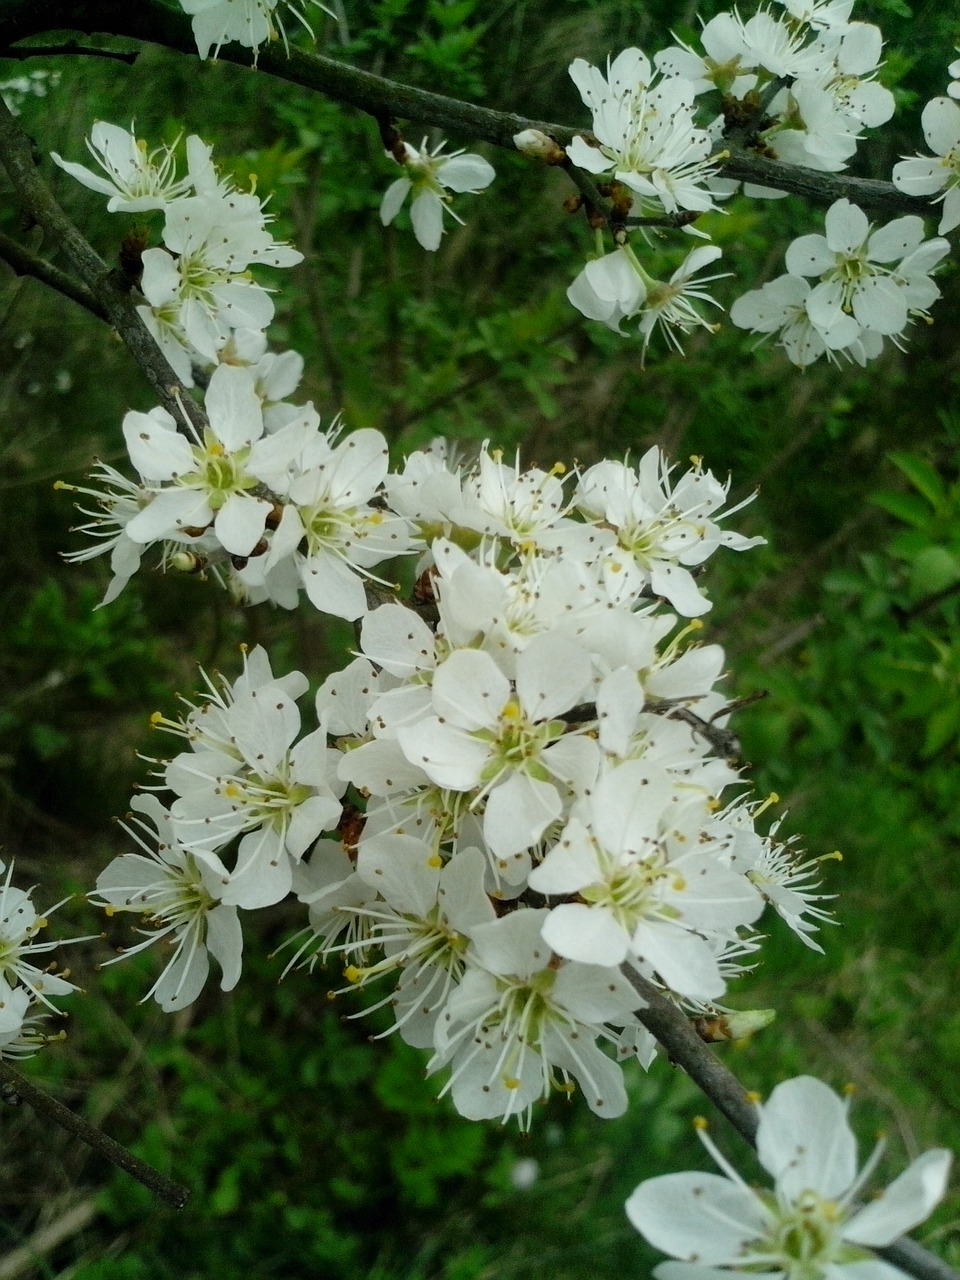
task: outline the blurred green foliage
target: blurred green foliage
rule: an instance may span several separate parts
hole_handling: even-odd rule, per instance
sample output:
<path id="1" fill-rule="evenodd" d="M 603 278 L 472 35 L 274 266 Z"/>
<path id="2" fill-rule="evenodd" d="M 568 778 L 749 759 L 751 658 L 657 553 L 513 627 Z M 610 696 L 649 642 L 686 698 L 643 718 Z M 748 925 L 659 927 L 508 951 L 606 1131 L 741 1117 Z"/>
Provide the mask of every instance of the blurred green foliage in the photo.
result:
<path id="1" fill-rule="evenodd" d="M 749 1045 L 724 1050 L 747 1085 L 763 1090 L 802 1070 L 860 1087 L 860 1132 L 892 1127 L 890 1169 L 933 1142 L 960 1147 L 960 1017 L 955 1009 L 960 700 L 960 483 L 958 479 L 960 286 L 948 266 L 934 323 L 872 367 L 794 369 L 735 330 L 690 337 L 685 360 L 655 350 L 642 368 L 637 346 L 577 317 L 563 296 L 592 239 L 562 207 L 566 180 L 510 153 L 493 156 L 499 179 L 432 256 L 420 252 L 405 223 L 382 229 L 376 211 L 392 172 L 371 121 L 259 74 L 146 48 L 134 67 L 88 58 L 41 61 L 63 77 L 49 98 L 24 101 L 22 118 L 42 149 L 80 160 L 92 120 L 136 121 L 139 136 L 171 140 L 183 129 L 213 141 L 220 164 L 271 197 L 279 235 L 295 239 L 308 258 L 278 286 L 273 344 L 297 347 L 308 361 L 304 390 L 325 416 L 386 431 L 398 455 L 440 433 L 470 444 L 487 438 L 542 465 L 641 451 L 656 441 L 679 461 L 695 453 L 757 501 L 734 519 L 738 528 L 767 536 L 767 547 L 710 563 L 714 608 L 704 636 L 728 647 L 731 695 L 768 691 L 737 719 L 753 786 L 780 794 L 785 829 L 801 832 L 812 855 L 843 851 L 823 872 L 841 924 L 822 929 L 823 957 L 807 950 L 775 920 L 761 966 L 730 994 L 737 1007 L 776 1006 L 779 1022 Z M 598 1280 L 648 1272 L 653 1258 L 625 1221 L 621 1203 L 640 1177 L 705 1161 L 688 1124 L 703 1099 L 666 1061 L 632 1078 L 629 1117 L 604 1125 L 576 1101 L 547 1106 L 529 1136 L 459 1121 L 415 1055 L 329 991 L 320 975 L 293 974 L 275 985 L 297 917 L 280 906 L 253 924 L 241 988 L 227 997 L 215 989 L 174 1020 L 139 1002 L 156 972 L 149 955 L 94 973 L 124 931 L 80 947 L 71 960 L 89 995 L 72 1002 L 69 1042 L 33 1064 L 38 1078 L 194 1192 L 178 1216 L 22 1109 L 0 1116 L 0 1261 L 81 1202 L 89 1216 L 21 1273 L 87 1280 L 334 1277 L 338 1280 Z M 79 481 L 93 456 L 117 461 L 123 412 L 152 404 L 122 349 L 97 322 L 29 282 L 0 275 L 0 590 L 0 807 L 5 862 L 16 857 L 23 882 L 42 882 L 42 902 L 85 889 L 124 840 L 107 825 L 149 769 L 149 712 L 196 687 L 195 663 L 235 673 L 239 642 L 269 644 L 278 670 L 298 665 L 318 681 L 351 643 L 349 631 L 309 614 L 238 610 L 211 584 L 143 572 L 108 609 L 94 610 L 108 579 L 102 564 L 63 565 L 73 516 L 53 480 Z M 585 119 L 565 68 L 575 55 L 598 61 L 632 42 L 652 50 L 722 7 L 651 0 L 556 0 L 548 6 L 468 0 L 349 0 L 345 24 L 325 26 L 330 53 L 392 77 L 544 119 Z M 948 6 L 875 0 L 857 14 L 881 22 L 890 43 L 883 78 L 899 95 L 899 123 L 862 152 L 859 172 L 885 177 L 894 158 L 919 146 L 918 111 L 944 84 L 960 26 Z M 744 281 L 778 275 L 785 241 L 818 225 L 819 215 L 791 199 L 766 208 L 737 201 L 710 228 Z M 110 261 L 132 221 L 103 214 L 101 200 L 49 165 L 48 176 L 65 206 Z M 943 1207 L 927 1235 L 956 1264 L 956 1196 Z M 97 934 L 102 921 L 75 899 L 53 919 L 65 932 Z M 0 230 L 29 238 L 4 199 Z M 738 1143 L 718 1125 L 720 1139 L 739 1160 Z"/>

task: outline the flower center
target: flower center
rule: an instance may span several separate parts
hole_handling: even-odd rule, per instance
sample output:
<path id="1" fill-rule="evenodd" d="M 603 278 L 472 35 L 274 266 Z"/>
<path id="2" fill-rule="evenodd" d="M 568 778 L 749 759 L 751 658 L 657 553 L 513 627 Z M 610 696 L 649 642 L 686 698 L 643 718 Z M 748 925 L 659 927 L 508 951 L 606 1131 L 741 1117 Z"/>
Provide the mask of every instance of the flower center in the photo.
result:
<path id="1" fill-rule="evenodd" d="M 804 1190 L 787 1211 L 783 1213 L 766 1243 L 791 1280 L 811 1280 L 822 1275 L 825 1266 L 837 1260 L 837 1232 L 843 1216 L 840 1206 L 835 1202 L 822 1197 L 814 1190 Z M 765 1260 L 769 1255 L 761 1244 Z"/>
<path id="2" fill-rule="evenodd" d="M 254 488 L 258 482 L 255 477 L 246 474 L 244 467 L 250 455 L 250 447 L 244 447 L 232 453 L 225 450 L 223 444 L 207 429 L 202 445 L 194 446 L 192 450 L 197 470 L 184 474 L 178 481 L 184 487 L 205 491 L 210 508 L 216 511 L 223 507 L 229 497 L 237 493 Z"/>

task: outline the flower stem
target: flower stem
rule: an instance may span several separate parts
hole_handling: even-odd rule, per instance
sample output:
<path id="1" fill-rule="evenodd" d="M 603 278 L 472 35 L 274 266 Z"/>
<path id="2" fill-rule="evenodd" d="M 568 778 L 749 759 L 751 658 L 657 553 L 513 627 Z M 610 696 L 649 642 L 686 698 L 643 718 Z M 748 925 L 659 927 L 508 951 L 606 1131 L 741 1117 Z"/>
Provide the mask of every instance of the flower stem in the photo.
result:
<path id="1" fill-rule="evenodd" d="M 93 1149 L 118 1168 L 135 1178 L 159 1199 L 174 1209 L 183 1209 L 189 1196 L 188 1189 L 170 1180 L 105 1133 L 85 1120 L 6 1063 L 0 1060 L 0 1081 L 5 1099 L 10 1103 L 16 1099 L 29 1103 L 39 1115 L 65 1129 Z"/>

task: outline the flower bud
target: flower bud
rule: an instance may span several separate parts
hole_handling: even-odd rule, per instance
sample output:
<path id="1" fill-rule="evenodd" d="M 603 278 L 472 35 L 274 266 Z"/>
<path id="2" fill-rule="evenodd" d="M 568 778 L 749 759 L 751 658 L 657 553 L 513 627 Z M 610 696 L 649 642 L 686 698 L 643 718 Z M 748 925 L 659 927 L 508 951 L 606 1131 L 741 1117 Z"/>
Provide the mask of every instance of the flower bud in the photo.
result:
<path id="1" fill-rule="evenodd" d="M 546 164 L 559 165 L 566 163 L 567 155 L 563 148 L 551 138 L 538 129 L 527 129 L 513 136 L 514 145 L 524 154 L 534 158 L 543 160 Z"/>

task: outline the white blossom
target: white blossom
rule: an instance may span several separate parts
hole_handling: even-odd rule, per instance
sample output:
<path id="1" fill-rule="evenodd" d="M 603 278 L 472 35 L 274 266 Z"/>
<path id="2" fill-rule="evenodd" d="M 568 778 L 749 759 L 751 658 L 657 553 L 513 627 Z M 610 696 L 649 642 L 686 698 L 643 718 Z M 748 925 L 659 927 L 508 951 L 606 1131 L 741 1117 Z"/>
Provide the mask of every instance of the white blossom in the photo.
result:
<path id="1" fill-rule="evenodd" d="M 937 202 L 942 202 L 942 211 L 938 229 L 938 234 L 943 235 L 960 225 L 960 106 L 952 97 L 937 97 L 926 104 L 921 119 L 925 137 L 933 156 L 907 158 L 895 165 L 893 172 L 893 184 L 906 194 L 916 196 L 935 196 Z"/>
<path id="2" fill-rule="evenodd" d="M 14 887 L 12 880 L 14 867 L 11 863 L 0 885 L 0 1027 L 11 1033 L 20 1029 L 30 1003 L 40 1003 L 55 1012 L 59 1012 L 50 997 L 66 995 L 78 990 L 75 985 L 55 972 L 56 966 L 43 961 L 41 967 L 34 963 L 40 956 L 44 956 L 60 944 L 52 940 L 43 940 L 38 936 L 48 923 L 47 917 L 63 903 L 50 908 L 46 915 L 39 915 L 31 899 L 31 892 Z M 5 869 L 0 862 L 0 876 Z M 25 1000 L 18 992 L 26 992 Z"/>
<path id="3" fill-rule="evenodd" d="M 107 211 L 138 212 L 164 208 L 187 193 L 192 185 L 190 178 L 177 178 L 175 153 L 176 143 L 149 151 L 147 143 L 136 137 L 133 127 L 128 130 L 104 121 L 96 121 L 85 144 L 94 159 L 107 176 L 103 177 L 84 166 L 65 160 L 55 152 L 50 155 L 59 166 L 89 189 L 108 196 Z"/>
<path id="4" fill-rule="evenodd" d="M 633 1023 L 633 1012 L 643 1001 L 621 974 L 598 965 L 554 964 L 540 933 L 546 911 L 523 908 L 503 918 L 473 927 L 467 970 L 436 1023 L 436 1052 L 427 1067 L 432 1072 L 449 1063 L 453 1073 L 443 1092 L 450 1091 L 456 1110 L 469 1119 L 516 1118 L 522 1127 L 529 1126 L 531 1106 L 573 1078 L 583 1091 L 591 1110 L 610 1119 L 625 1112 L 627 1101 L 620 1068 L 595 1042 L 607 1020 L 621 1026 Z"/>
<path id="5" fill-rule="evenodd" d="M 739 550 L 760 544 L 758 540 L 722 531 L 713 515 L 722 505 L 730 488 L 697 465 L 675 485 L 669 483 L 670 469 L 660 450 L 655 447 L 645 453 L 636 468 L 612 461 L 600 462 L 580 476 L 576 499 L 577 508 L 587 517 L 616 531 L 617 544 L 602 553 L 607 572 L 623 581 L 625 590 L 631 582 L 638 596 L 648 585 L 652 593 L 664 596 L 675 610 L 690 618 L 707 611 L 711 606 L 697 587 L 690 568 L 702 564 L 720 544 Z"/>
<path id="6" fill-rule="evenodd" d="M 409 549 L 409 529 L 406 520 L 370 505 L 388 469 L 388 450 L 382 433 L 368 428 L 341 437 L 338 422 L 324 435 L 318 435 L 300 457 L 301 474 L 290 484 L 289 498 L 297 507 L 303 531 L 304 548 L 296 554 L 296 564 L 309 600 L 321 611 L 352 621 L 368 611 L 363 579 L 371 576 L 370 569 L 389 557 L 406 554 Z"/>
<path id="7" fill-rule="evenodd" d="M 137 815 L 126 829 L 144 853 L 121 855 L 112 861 L 99 876 L 92 900 L 111 914 L 125 910 L 142 916 L 146 938 L 107 963 L 111 964 L 164 938 L 174 951 L 144 1000 L 153 996 L 166 1012 L 185 1008 L 197 999 L 209 973 L 209 955 L 213 955 L 222 969 L 221 988 L 226 991 L 234 988 L 241 972 L 242 937 L 236 907 L 222 903 L 222 894 L 230 879 L 225 866 L 215 854 L 188 852 L 177 840 L 171 817 L 155 795 L 135 796 L 130 805 Z"/>
<path id="8" fill-rule="evenodd" d="M 831 204 L 825 218 L 825 235 L 812 234 L 800 237 L 787 248 L 786 267 L 791 275 L 820 278 L 805 302 L 806 311 L 829 345 L 836 350 L 840 334 L 848 327 L 851 314 L 862 330 L 888 336 L 901 334 L 912 312 L 909 291 L 895 264 L 910 257 L 920 246 L 924 236 L 923 219 L 913 215 L 899 218 L 874 231 L 860 207 L 844 199 Z M 944 254 L 949 247 L 942 241 Z M 917 270 L 915 277 L 926 273 Z"/>
<path id="9" fill-rule="evenodd" d="M 445 211 L 462 224 L 462 220 L 451 208 L 448 192 L 478 194 L 493 181 L 495 174 L 492 166 L 480 156 L 458 151 L 444 155 L 442 142 L 431 150 L 425 137 L 419 150 L 406 142 L 401 143 L 404 176 L 395 180 L 386 191 L 381 202 L 380 217 L 384 226 L 393 222 L 409 194 L 413 192 L 410 212 L 415 236 L 423 248 L 433 252 L 439 248 L 443 232 L 443 216 Z M 389 159 L 399 159 L 393 153 L 387 152 Z"/>
<path id="10" fill-rule="evenodd" d="M 282 9 L 289 9 L 312 37 L 313 32 L 303 7 L 292 0 L 180 0 L 183 10 L 192 17 L 192 26 L 200 58 L 206 60 L 212 48 L 215 58 L 223 44 L 235 42 L 254 50 L 254 63 L 261 45 L 280 36 L 289 52 L 286 32 L 281 19 Z M 333 18 L 335 13 L 318 0 L 308 0 Z"/>
<path id="11" fill-rule="evenodd" d="M 856 1202 L 882 1151 L 882 1141 L 858 1174 L 855 1138 L 848 1124 L 848 1104 L 819 1080 L 803 1076 L 778 1084 L 767 1103 L 758 1106 L 757 1154 L 763 1167 L 775 1182 L 774 1192 L 755 1190 L 740 1177 L 700 1128 L 700 1136 L 723 1173 L 676 1173 L 641 1182 L 626 1203 L 628 1218 L 652 1245 L 683 1261 L 662 1263 L 653 1271 L 658 1280 L 716 1280 L 758 1272 L 771 1279 L 794 1280 L 801 1275 L 812 1280 L 893 1280 L 902 1273 L 870 1252 L 886 1245 L 927 1218 L 944 1194 L 951 1159 L 949 1151 L 934 1148 L 918 1158 L 878 1197 L 859 1209 Z"/>
<path id="12" fill-rule="evenodd" d="M 209 425 L 201 440 L 191 424 L 192 439 L 178 430 L 174 418 L 160 407 L 146 414 L 131 410 L 124 419 L 123 430 L 130 458 L 146 486 L 153 490 L 153 497 L 125 526 L 126 537 L 146 544 L 161 538 L 180 537 L 187 531 L 202 532 L 211 528 L 223 550 L 235 556 L 250 556 L 263 538 L 268 518 L 273 517 L 274 501 L 256 492 L 262 486 L 282 494 L 289 486 L 292 467 L 317 419 L 308 416 L 271 435 L 265 435 L 261 402 L 255 391 L 254 374 L 248 369 L 220 364 L 210 379 L 204 402 Z"/>
<path id="13" fill-rule="evenodd" d="M 578 58 L 569 69 L 586 105 L 592 110 L 594 141 L 577 135 L 566 148 L 571 162 L 591 173 L 611 173 L 640 197 L 639 208 L 652 207 L 674 213 L 681 209 L 702 212 L 715 207 L 705 183 L 717 171 L 710 163 L 711 142 L 708 132 L 694 124 L 693 106 L 695 95 L 693 83 L 675 76 L 653 83 L 649 61 L 640 49 L 627 49 L 609 64 L 607 79 L 598 69 Z"/>

